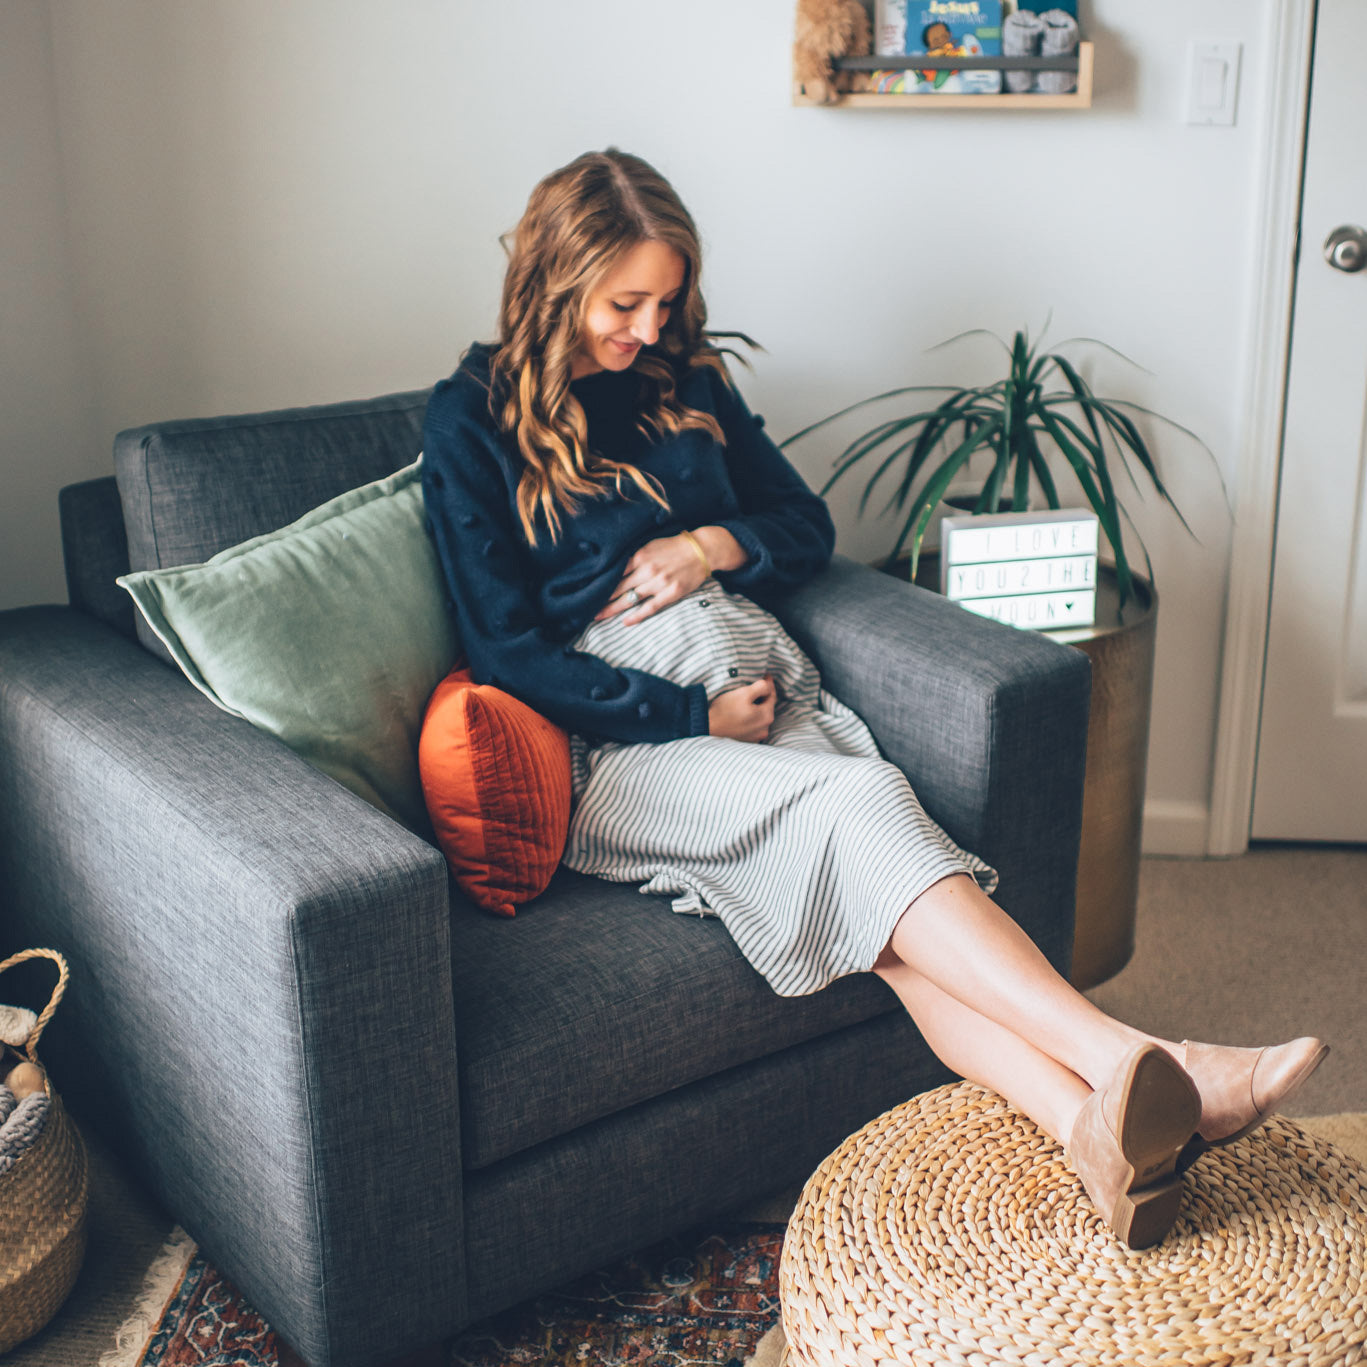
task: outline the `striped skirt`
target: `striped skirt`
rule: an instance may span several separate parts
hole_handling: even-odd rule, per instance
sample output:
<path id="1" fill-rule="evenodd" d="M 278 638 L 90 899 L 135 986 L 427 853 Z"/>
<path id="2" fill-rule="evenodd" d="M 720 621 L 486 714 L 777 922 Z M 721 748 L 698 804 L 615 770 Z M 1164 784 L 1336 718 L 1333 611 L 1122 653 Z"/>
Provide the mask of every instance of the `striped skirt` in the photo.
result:
<path id="1" fill-rule="evenodd" d="M 670 895 L 676 911 L 719 916 L 745 956 L 780 996 L 813 993 L 843 974 L 870 970 L 907 906 L 927 887 L 951 874 L 968 873 L 988 892 L 997 884 L 994 870 L 959 847 L 925 814 L 901 770 L 883 760 L 864 722 L 823 688 L 814 665 L 769 613 L 709 580 L 693 593 L 641 623 L 624 627 L 618 618 L 590 624 L 574 643 L 576 649 L 686 685 L 702 682 L 710 700 L 725 690 L 771 674 L 780 697 L 769 739 L 760 745 L 704 735 L 661 744 L 627 744 L 572 738 L 575 802 L 564 861 L 569 867 L 613 881 L 639 883 L 643 893 Z"/>

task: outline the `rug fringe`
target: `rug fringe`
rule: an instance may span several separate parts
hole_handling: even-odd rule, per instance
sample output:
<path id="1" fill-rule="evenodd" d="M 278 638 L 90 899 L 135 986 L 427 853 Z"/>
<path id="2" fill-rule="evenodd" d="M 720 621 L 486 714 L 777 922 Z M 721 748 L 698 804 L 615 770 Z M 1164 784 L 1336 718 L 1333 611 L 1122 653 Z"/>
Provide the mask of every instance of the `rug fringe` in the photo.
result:
<path id="1" fill-rule="evenodd" d="M 159 1326 L 196 1250 L 196 1244 L 183 1228 L 176 1226 L 147 1270 L 141 1294 L 131 1314 L 117 1332 L 114 1347 L 99 1359 L 98 1367 L 139 1367 L 149 1339 Z"/>
<path id="2" fill-rule="evenodd" d="M 745 1367 L 785 1367 L 788 1357 L 786 1342 L 781 1323 L 773 1326 L 757 1343 L 753 1355 L 745 1362 Z"/>

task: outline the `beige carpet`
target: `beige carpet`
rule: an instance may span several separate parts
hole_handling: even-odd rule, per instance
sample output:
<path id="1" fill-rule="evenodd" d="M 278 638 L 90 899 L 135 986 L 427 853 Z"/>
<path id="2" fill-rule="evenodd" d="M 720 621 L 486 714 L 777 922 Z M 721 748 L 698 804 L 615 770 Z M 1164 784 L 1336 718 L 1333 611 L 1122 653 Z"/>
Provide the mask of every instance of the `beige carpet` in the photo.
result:
<path id="1" fill-rule="evenodd" d="M 1322 1117 L 1300 1117 L 1296 1122 L 1319 1137 L 1328 1141 L 1367 1166 L 1367 1113 L 1341 1113 Z M 783 1356 L 784 1340 L 781 1326 L 776 1326 L 760 1342 L 745 1367 L 779 1367 Z M 782 1208 L 782 1201 L 763 1207 L 764 1214 L 755 1213 L 755 1218 L 786 1219 L 786 1215 L 774 1213 Z M 789 1214 L 797 1199 L 796 1194 L 788 1208 Z"/>

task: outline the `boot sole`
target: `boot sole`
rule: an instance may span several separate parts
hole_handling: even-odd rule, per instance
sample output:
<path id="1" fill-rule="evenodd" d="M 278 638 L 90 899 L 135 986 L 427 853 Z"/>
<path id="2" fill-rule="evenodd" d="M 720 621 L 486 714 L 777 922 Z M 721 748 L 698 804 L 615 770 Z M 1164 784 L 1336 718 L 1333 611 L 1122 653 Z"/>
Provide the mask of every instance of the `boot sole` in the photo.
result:
<path id="1" fill-rule="evenodd" d="M 1131 1248 L 1144 1248 L 1160 1241 L 1172 1227 L 1180 1208 L 1183 1187 L 1177 1173 L 1177 1160 L 1200 1121 L 1201 1100 L 1192 1080 L 1167 1052 L 1155 1046 L 1136 1055 L 1126 1077 L 1118 1119 L 1118 1144 L 1131 1172 L 1125 1189 L 1117 1197 L 1109 1222 L 1119 1238 Z"/>

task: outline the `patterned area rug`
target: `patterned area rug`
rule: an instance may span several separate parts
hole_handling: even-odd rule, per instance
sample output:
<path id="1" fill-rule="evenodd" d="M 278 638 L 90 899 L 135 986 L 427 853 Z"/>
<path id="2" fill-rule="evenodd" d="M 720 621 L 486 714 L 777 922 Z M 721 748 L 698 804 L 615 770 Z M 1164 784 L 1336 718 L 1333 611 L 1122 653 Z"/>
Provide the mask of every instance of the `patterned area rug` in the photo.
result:
<path id="1" fill-rule="evenodd" d="M 738 1222 L 713 1233 L 670 1239 L 467 1329 L 449 1345 L 449 1367 L 696 1367 L 743 1367 L 778 1319 L 777 1276 L 784 1224 Z M 163 1308 L 125 1326 L 119 1351 L 106 1358 L 102 1367 L 303 1367 L 300 1359 L 239 1296 L 232 1285 L 183 1237 L 170 1245 L 154 1278 L 162 1287 L 149 1293 Z"/>
<path id="2" fill-rule="evenodd" d="M 467 1329 L 449 1345 L 448 1367 L 724 1367 L 777 1367 L 783 1346 L 776 1281 L 784 1231 L 783 1201 L 716 1231 L 667 1240 Z M 142 1306 L 119 1335 L 119 1347 L 103 1359 L 100 1367 L 303 1367 L 300 1360 L 238 1295 L 232 1285 L 201 1257 L 189 1238 L 178 1232 L 151 1269 Z M 1367 1114 L 1347 1114 L 1301 1120 L 1302 1125 L 1367 1163 Z"/>

